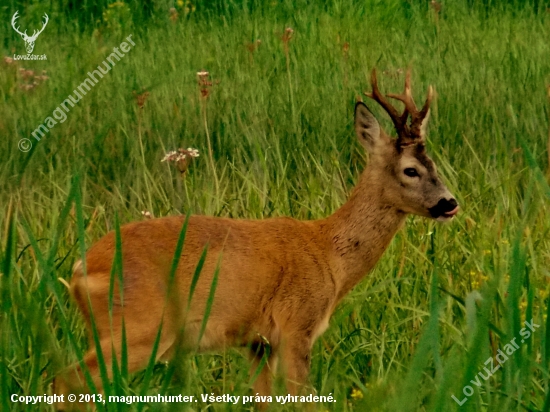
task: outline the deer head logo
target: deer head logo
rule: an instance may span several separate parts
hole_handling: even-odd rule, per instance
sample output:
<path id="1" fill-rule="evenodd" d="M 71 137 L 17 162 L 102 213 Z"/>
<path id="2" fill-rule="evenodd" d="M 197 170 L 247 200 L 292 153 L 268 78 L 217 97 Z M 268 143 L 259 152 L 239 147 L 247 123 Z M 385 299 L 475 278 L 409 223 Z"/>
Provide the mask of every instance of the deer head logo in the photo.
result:
<path id="1" fill-rule="evenodd" d="M 32 36 L 28 36 L 26 31 L 22 33 L 17 26 L 16 28 L 16 21 L 19 16 L 17 11 L 13 16 L 11 21 L 13 29 L 20 35 L 25 42 L 25 46 L 28 54 L 31 54 L 34 48 L 35 42 L 40 33 L 44 30 L 49 20 L 48 14 L 44 14 L 44 22 L 42 28 L 38 31 L 34 30 Z"/>

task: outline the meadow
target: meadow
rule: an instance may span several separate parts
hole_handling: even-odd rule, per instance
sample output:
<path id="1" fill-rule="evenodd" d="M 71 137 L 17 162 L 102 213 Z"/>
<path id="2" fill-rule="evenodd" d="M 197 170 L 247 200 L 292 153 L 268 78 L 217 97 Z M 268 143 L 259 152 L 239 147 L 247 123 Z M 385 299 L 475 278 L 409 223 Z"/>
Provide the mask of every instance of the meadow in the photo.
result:
<path id="1" fill-rule="evenodd" d="M 89 22 L 61 1 L 21 3 L 11 0 L 0 7 L 0 149 L 3 154 L 0 171 L 0 411 L 51 411 L 49 404 L 27 406 L 9 401 L 12 394 L 35 395 L 50 393 L 53 377 L 87 350 L 85 325 L 67 291 L 72 266 L 92 243 L 124 223 L 147 218 L 188 213 L 254 219 L 282 216 L 311 220 L 328 216 L 344 203 L 368 159 L 353 132 L 353 106 L 361 95 L 388 132 L 393 130 L 386 114 L 365 98 L 370 70 L 376 66 L 383 90 L 401 91 L 406 67 L 412 67 L 415 98 L 421 102 L 430 83 L 436 89 L 428 135 L 428 149 L 448 187 L 461 204 L 461 213 L 448 225 L 410 216 L 377 266 L 342 302 L 313 350 L 310 392 L 335 397 L 335 403 L 309 405 L 313 411 L 550 411 L 550 221 L 549 152 L 550 16 L 544 3 L 453 0 L 433 5 L 420 1 L 338 0 L 310 4 L 306 1 L 157 3 L 150 15 L 137 14 L 137 1 L 98 4 Z M 150 364 L 146 371 L 130 375 L 120 371 L 110 389 L 113 394 L 216 394 L 251 395 L 248 358 L 234 348 L 207 354 L 184 353 L 173 362 Z M 137 44 L 39 142 L 30 135 L 129 34 Z M 48 55 L 45 61 L 11 61 L 5 57 L 24 53 L 24 43 L 10 26 L 11 15 L 19 8 L 21 27 L 38 27 L 45 11 L 51 19 L 37 40 L 34 53 Z M 109 404 L 108 411 L 253 410 L 253 406 L 200 402 L 193 404 Z M 162 157 L 180 147 L 200 150 L 183 175 Z M 489 358 L 495 358 L 515 337 L 519 347 L 488 379 L 478 379 Z M 530 319 L 539 326 L 522 344 L 520 331 Z M 301 405 L 272 405 L 271 411 L 303 410 Z M 26 153 L 18 148 L 19 139 L 29 139 L 33 147 Z M 282 381 L 276 391 L 284 393 Z"/>

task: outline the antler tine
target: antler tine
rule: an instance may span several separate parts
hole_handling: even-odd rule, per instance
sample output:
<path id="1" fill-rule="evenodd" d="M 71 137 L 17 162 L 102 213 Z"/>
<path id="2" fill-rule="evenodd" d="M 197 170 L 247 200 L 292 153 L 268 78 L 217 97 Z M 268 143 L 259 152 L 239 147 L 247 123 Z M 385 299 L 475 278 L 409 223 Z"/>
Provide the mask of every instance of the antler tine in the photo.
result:
<path id="1" fill-rule="evenodd" d="M 433 89 L 431 85 L 428 88 L 426 100 L 421 110 L 417 114 L 417 115 L 412 117 L 411 122 L 411 131 L 418 134 L 422 124 L 428 113 L 433 95 Z"/>
<path id="2" fill-rule="evenodd" d="M 401 116 L 399 113 L 386 99 L 379 90 L 378 85 L 376 73 L 376 69 L 374 67 L 371 73 L 371 84 L 373 89 L 372 93 L 364 92 L 366 96 L 371 98 L 380 104 L 390 116 L 398 132 L 404 127 L 406 123 L 407 114 L 406 110 Z"/>
<path id="3" fill-rule="evenodd" d="M 431 101 L 433 97 L 433 87 L 430 85 L 428 88 L 428 90 L 426 100 L 422 109 L 419 114 L 419 117 L 420 115 L 423 119 L 426 115 L 430 107 Z"/>
<path id="4" fill-rule="evenodd" d="M 411 114 L 413 120 L 419 113 L 413 98 L 412 95 L 410 83 L 411 75 L 411 71 L 409 68 L 406 73 L 405 82 L 405 86 L 403 94 L 387 94 L 388 97 L 398 100 L 404 103 L 406 111 Z"/>
<path id="5" fill-rule="evenodd" d="M 43 17 L 44 21 L 42 28 L 40 29 L 38 34 L 39 34 L 44 30 L 46 26 L 49 21 L 49 18 L 47 14 L 45 13 Z"/>

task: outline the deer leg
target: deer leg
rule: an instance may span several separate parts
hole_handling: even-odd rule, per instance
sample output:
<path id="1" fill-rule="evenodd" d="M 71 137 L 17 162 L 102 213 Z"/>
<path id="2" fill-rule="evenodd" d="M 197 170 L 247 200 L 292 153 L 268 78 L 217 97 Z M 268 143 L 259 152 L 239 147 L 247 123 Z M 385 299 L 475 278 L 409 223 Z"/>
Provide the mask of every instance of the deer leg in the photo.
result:
<path id="1" fill-rule="evenodd" d="M 133 373 L 146 367 L 151 357 L 155 341 L 155 334 L 150 338 L 136 341 L 132 338 L 128 336 L 127 343 L 127 356 L 128 372 Z M 79 364 L 75 364 L 54 381 L 53 393 L 60 394 L 65 394 L 65 398 L 69 393 L 84 393 L 89 391 L 83 371 Z M 96 389 L 96 393 L 102 393 L 103 384 L 99 366 L 99 361 L 97 353 L 95 349 L 88 352 L 84 357 L 83 361 L 87 370 L 90 374 Z M 113 378 L 113 354 L 117 359 L 119 369 L 121 365 L 121 358 L 120 351 L 113 353 L 112 342 L 109 338 L 100 343 L 105 366 L 109 380 Z M 169 349 L 173 342 L 170 340 L 161 340 L 157 349 L 156 360 Z M 58 410 L 63 410 L 68 404 L 65 400 L 65 403 L 58 405 Z M 80 404 L 83 411 L 86 407 L 85 404 Z"/>
<path id="2" fill-rule="evenodd" d="M 271 395 L 273 377 L 276 371 L 277 365 L 277 354 L 271 351 L 274 348 L 270 348 L 269 352 L 265 344 L 261 343 L 253 345 L 251 349 L 252 365 L 250 371 L 251 378 L 255 378 L 253 385 L 254 392 L 260 395 L 265 396 Z M 260 407 L 267 407 L 267 403 L 266 405 L 261 404 Z M 257 369 L 261 367 L 259 371 Z"/>
<path id="3" fill-rule="evenodd" d="M 309 372 L 310 367 L 311 345 L 308 339 L 298 339 L 294 337 L 291 339 L 286 339 L 282 348 L 283 365 L 286 375 L 286 385 L 288 393 L 294 396 L 299 394 L 306 382 Z"/>
<path id="4" fill-rule="evenodd" d="M 150 307 L 145 309 L 126 307 L 124 310 L 137 316 L 124 316 L 128 372 L 132 373 L 146 367 L 152 354 L 161 324 L 162 314 L 162 308 L 157 309 Z M 122 337 L 123 314 L 121 310 L 115 310 L 111 319 L 102 319 L 99 312 L 94 318 L 100 342 L 100 347 L 108 377 L 111 380 L 113 376 L 113 356 L 116 356 L 118 366 L 121 367 Z M 69 368 L 54 381 L 54 393 L 59 395 L 73 393 L 80 393 L 89 391 L 83 371 L 79 362 Z M 89 340 L 90 349 L 84 357 L 83 362 L 93 381 L 95 388 L 98 393 L 102 392 L 102 380 L 98 355 L 92 334 Z M 155 359 L 160 358 L 174 344 L 174 337 L 168 324 L 163 325 Z M 66 402 L 57 406 L 58 410 L 62 410 L 70 404 Z"/>

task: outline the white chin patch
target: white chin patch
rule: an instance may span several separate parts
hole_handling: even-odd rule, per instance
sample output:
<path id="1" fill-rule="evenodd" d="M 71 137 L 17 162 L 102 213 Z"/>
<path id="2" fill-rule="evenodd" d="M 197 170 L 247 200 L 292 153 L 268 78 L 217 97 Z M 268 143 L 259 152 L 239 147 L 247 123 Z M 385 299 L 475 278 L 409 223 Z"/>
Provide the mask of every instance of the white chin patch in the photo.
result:
<path id="1" fill-rule="evenodd" d="M 441 216 L 435 219 L 436 221 L 441 222 L 447 222 L 453 219 L 454 218 L 454 214 L 453 216 Z"/>

